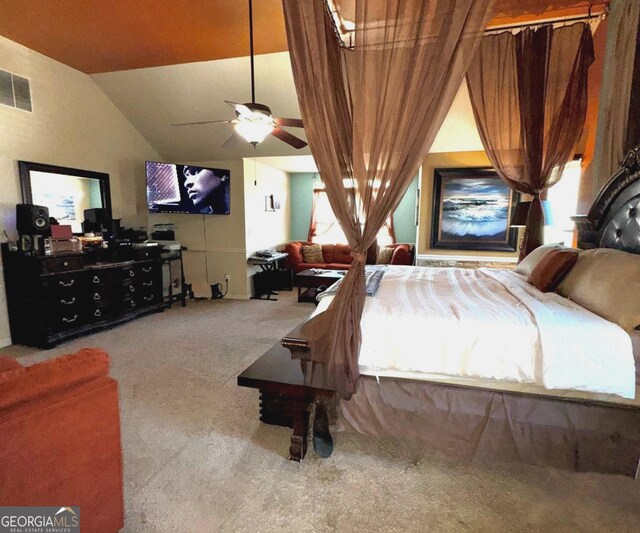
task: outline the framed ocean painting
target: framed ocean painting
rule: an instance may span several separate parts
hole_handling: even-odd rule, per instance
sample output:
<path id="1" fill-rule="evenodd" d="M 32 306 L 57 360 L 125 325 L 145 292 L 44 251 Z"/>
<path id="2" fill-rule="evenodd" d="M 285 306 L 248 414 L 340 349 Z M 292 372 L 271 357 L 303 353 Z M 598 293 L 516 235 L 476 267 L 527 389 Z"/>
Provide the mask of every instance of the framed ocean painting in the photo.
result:
<path id="1" fill-rule="evenodd" d="M 460 168 L 456 169 L 435 169 L 431 237 L 431 248 L 439 249 L 497 251 L 516 251 L 517 243 L 517 229 L 509 227 L 512 211 L 519 199 L 519 194 L 512 190 L 497 174 L 492 168 Z"/>

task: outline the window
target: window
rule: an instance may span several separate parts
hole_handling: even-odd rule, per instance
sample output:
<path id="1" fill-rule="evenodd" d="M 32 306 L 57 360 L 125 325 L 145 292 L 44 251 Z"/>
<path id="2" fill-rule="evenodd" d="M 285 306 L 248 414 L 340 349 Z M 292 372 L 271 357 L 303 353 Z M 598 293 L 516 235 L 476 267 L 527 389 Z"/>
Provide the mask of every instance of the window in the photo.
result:
<path id="1" fill-rule="evenodd" d="M 308 240 L 315 243 L 326 244 L 347 243 L 347 240 L 333 212 L 325 189 L 315 188 L 314 193 L 311 220 Z M 395 239 L 392 216 L 389 216 L 386 223 L 379 232 L 377 237 L 378 245 L 383 246 L 394 243 Z"/>
<path id="2" fill-rule="evenodd" d="M 561 179 L 557 184 L 548 189 L 546 202 L 543 202 L 545 217 L 544 243 L 563 243 L 567 246 L 572 246 L 573 240 L 574 223 L 570 217 L 576 214 L 581 173 L 581 160 L 573 160 L 566 165 Z"/>

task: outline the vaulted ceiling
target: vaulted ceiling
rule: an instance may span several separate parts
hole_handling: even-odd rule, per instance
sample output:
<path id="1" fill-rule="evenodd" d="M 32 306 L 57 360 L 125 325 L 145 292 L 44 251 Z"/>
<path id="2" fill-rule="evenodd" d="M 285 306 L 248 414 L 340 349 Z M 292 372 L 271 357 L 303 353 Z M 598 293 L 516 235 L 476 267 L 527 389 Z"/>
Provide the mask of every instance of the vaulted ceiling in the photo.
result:
<path id="1" fill-rule="evenodd" d="M 238 57 L 249 55 L 248 16 L 248 0 L 133 0 L 127 1 L 89 0 L 0 0 L 0 35 L 12 40 L 86 73 L 97 73 Z M 281 0 L 256 0 L 253 5 L 256 54 L 287 51 L 287 46 Z M 503 24 L 516 19 L 532 19 L 556 14 L 560 11 L 569 12 L 577 6 L 601 5 L 604 0 L 497 0 L 493 24 Z M 353 10 L 353 0 L 333 0 L 348 19 Z"/>
<path id="2" fill-rule="evenodd" d="M 166 161 L 208 161 L 260 156 L 283 156 L 309 154 L 308 148 L 297 151 L 269 136 L 256 150 L 246 143 L 220 148 L 232 131 L 230 124 L 214 124 L 202 126 L 172 127 L 171 123 L 234 118 L 233 111 L 223 100 L 245 102 L 250 100 L 248 9 L 248 0 L 0 0 L 0 35 L 88 74 Z M 300 117 L 287 48 L 281 0 L 255 0 L 253 8 L 256 56 L 256 100 L 270 106 L 275 116 Z M 481 150 L 482 146 L 474 122 L 464 83 L 431 151 Z M 491 25 L 502 25 L 516 21 L 585 13 L 589 0 L 497 0 L 497 11 Z M 333 0 L 347 13 L 353 0 Z M 33 79 L 32 89 L 37 99 L 38 79 Z M 305 138 L 303 130 L 291 129 L 292 134 Z"/>

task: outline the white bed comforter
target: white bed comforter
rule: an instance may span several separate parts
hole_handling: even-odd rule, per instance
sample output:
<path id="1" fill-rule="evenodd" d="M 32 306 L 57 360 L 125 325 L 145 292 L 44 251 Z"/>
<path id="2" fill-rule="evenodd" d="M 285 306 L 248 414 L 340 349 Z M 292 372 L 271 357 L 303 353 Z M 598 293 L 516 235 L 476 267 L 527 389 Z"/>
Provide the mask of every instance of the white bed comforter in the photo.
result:
<path id="1" fill-rule="evenodd" d="M 375 297 L 367 297 L 362 320 L 363 341 L 359 359 L 361 374 L 373 374 L 390 371 L 438 374 L 534 383 L 549 389 L 567 389 L 614 394 L 633 399 L 635 395 L 635 368 L 630 337 L 623 329 L 554 293 L 543 293 L 527 283 L 523 276 L 504 270 L 409 267 L 389 266 Z M 317 312 L 324 310 L 331 301 L 332 297 L 320 301 Z"/>

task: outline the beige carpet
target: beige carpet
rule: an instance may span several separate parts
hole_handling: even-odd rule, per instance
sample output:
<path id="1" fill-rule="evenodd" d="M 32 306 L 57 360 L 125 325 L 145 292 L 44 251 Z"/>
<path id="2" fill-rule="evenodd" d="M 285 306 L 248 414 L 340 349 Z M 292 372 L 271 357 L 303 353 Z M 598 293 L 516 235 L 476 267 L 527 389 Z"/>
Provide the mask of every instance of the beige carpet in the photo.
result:
<path id="1" fill-rule="evenodd" d="M 418 454 L 395 442 L 369 439 L 355 434 L 338 434 L 335 455 L 323 461 L 311 451 L 302 465 L 286 460 L 290 430 L 258 423 L 258 391 L 236 387 L 236 375 L 311 311 L 311 304 L 296 304 L 294 294 L 283 292 L 278 302 L 200 301 L 159 314 L 152 315 L 108 331 L 73 341 L 46 352 L 15 346 L 0 351 L 18 357 L 24 365 L 88 346 L 105 348 L 112 357 L 112 374 L 120 383 L 125 482 L 126 532 L 302 531 L 545 531 L 629 532 L 640 530 L 640 483 L 624 477 L 573 473 L 531 466 L 466 464 L 435 453 Z"/>

